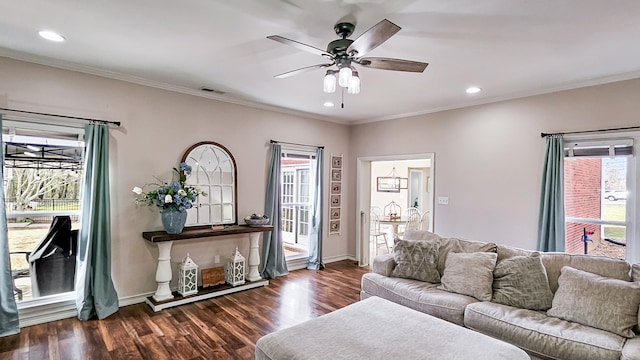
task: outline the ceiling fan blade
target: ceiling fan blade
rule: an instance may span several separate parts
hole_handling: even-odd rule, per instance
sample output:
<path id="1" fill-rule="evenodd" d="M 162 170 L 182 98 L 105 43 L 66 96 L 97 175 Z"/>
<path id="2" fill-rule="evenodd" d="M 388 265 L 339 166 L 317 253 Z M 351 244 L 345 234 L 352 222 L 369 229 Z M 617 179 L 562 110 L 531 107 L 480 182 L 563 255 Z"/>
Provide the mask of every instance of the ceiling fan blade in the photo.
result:
<path id="1" fill-rule="evenodd" d="M 428 65 L 428 63 L 399 59 L 388 58 L 372 57 L 357 59 L 355 62 L 365 67 L 377 69 L 388 70 L 411 72 L 415 72 L 420 73 L 424 71 Z"/>
<path id="2" fill-rule="evenodd" d="M 348 55 L 353 51 L 357 51 L 356 57 L 360 57 L 363 56 L 380 45 L 398 32 L 401 28 L 395 24 L 386 19 L 384 19 L 362 34 L 356 39 L 353 42 L 346 51 Z"/>
<path id="3" fill-rule="evenodd" d="M 283 44 L 292 46 L 300 50 L 306 51 L 314 54 L 332 57 L 332 55 L 325 51 L 315 47 L 308 45 L 302 43 L 291 39 L 286 38 L 276 35 L 267 36 L 267 38 L 281 43 Z"/>
<path id="4" fill-rule="evenodd" d="M 294 70 L 277 75 L 273 76 L 276 78 L 285 78 L 299 74 L 305 72 L 327 67 L 334 65 L 333 63 L 329 63 L 325 64 L 319 64 Z"/>

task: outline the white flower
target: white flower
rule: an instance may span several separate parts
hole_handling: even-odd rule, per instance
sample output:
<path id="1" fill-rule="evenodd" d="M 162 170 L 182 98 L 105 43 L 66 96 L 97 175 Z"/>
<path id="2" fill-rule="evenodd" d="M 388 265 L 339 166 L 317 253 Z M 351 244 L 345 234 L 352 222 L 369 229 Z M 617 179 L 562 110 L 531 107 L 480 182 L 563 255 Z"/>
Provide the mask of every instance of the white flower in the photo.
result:
<path id="1" fill-rule="evenodd" d="M 185 190 L 184 189 L 180 189 L 179 191 L 178 189 L 178 194 L 181 196 L 186 196 L 187 194 Z"/>
<path id="2" fill-rule="evenodd" d="M 140 195 L 142 194 L 142 190 L 141 188 L 136 186 L 137 187 L 134 187 L 132 191 L 137 194 Z"/>
<path id="3" fill-rule="evenodd" d="M 168 194 L 165 197 L 165 203 L 172 203 L 173 201 L 172 196 Z"/>

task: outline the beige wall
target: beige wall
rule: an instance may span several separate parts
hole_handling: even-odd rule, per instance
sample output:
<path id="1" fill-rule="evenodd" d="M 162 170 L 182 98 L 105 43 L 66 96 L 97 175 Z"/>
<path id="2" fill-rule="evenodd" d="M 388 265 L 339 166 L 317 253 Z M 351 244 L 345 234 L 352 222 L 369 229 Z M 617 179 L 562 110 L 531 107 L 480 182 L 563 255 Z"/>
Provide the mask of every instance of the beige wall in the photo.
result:
<path id="1" fill-rule="evenodd" d="M 209 140 L 219 142 L 228 148 L 235 157 L 238 168 L 238 214 L 240 218 L 255 212 L 263 213 L 267 169 L 270 156 L 268 143 L 270 139 L 325 146 L 326 158 L 331 153 L 344 153 L 345 167 L 349 168 L 348 139 L 349 133 L 348 126 L 235 105 L 212 100 L 54 68 L 0 58 L 0 107 L 5 107 L 122 121 L 122 127 L 111 130 L 111 176 L 113 277 L 120 297 L 124 298 L 154 291 L 157 249 L 141 238 L 142 231 L 162 229 L 158 212 L 150 208 L 136 208 L 133 203 L 134 195 L 131 190 L 135 186 L 154 181 L 153 177 L 170 178 L 170 169 L 177 165 L 184 151 L 193 143 Z M 248 241 L 241 241 L 236 236 L 176 243 L 172 251 L 174 271 L 188 250 L 195 262 L 206 266 L 213 264 L 213 255 L 229 256 L 237 244 L 244 255 L 248 255 Z M 348 234 L 352 232 L 348 221 L 343 217 L 342 234 L 329 236 L 325 225 L 324 256 L 330 260 L 354 255 L 354 251 L 349 251 Z M 343 213 L 354 212 L 348 204 L 343 204 Z M 325 173 L 329 174 L 329 162 L 325 160 Z M 345 183 L 350 181 L 349 175 L 342 177 Z M 325 198 L 325 209 L 328 215 L 328 205 Z M 330 184 L 326 181 L 325 192 Z"/>
<path id="2" fill-rule="evenodd" d="M 545 142 L 540 136 L 540 132 L 558 132 L 640 125 L 640 80 L 626 81 L 454 110 L 389 121 L 364 124 L 352 127 L 350 142 L 351 161 L 355 162 L 357 157 L 411 153 L 435 152 L 435 190 L 434 231 L 442 235 L 497 242 L 532 249 L 536 246 L 540 184 Z M 438 196 L 449 196 L 449 205 L 437 205 Z M 351 202 L 355 201 L 355 180 L 350 185 Z M 381 137 L 386 141 L 370 141 Z M 355 178 L 355 170 L 349 175 Z"/>

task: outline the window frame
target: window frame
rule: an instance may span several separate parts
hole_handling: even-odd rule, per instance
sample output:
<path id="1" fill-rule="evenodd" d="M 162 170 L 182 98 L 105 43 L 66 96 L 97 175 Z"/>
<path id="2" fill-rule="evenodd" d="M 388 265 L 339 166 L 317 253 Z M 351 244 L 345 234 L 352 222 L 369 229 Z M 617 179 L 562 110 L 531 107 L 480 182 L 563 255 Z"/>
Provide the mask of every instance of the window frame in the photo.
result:
<path id="1" fill-rule="evenodd" d="M 77 312 L 74 301 L 77 289 L 72 291 L 48 295 L 20 301 L 16 303 L 20 319 L 21 327 L 42 323 L 39 320 L 43 318 L 50 318 L 54 320 L 67 318 L 69 312 Z M 2 128 L 8 128 L 10 134 L 15 133 L 15 129 L 37 131 L 52 134 L 59 133 L 77 135 L 77 142 L 84 142 L 84 138 L 85 130 L 83 125 L 66 123 L 56 124 L 47 124 L 41 123 L 36 120 L 12 116 L 2 119 Z M 80 209 L 76 210 L 40 212 L 39 215 L 44 216 L 67 215 L 76 215 L 80 216 L 82 211 L 82 184 L 81 182 L 79 203 Z M 85 163 L 83 160 L 82 165 L 82 171 L 85 171 Z M 82 147 L 82 153 L 84 158 L 84 149 L 85 143 Z M 1 160 L 4 168 L 4 156 Z M 2 145 L 4 148 L 4 140 L 2 140 Z M 3 130 L 2 135 L 5 135 Z"/>
<path id="2" fill-rule="evenodd" d="M 626 213 L 624 222 L 565 217 L 565 226 L 569 221 L 574 222 L 602 225 L 619 225 L 626 226 L 626 249 L 625 253 L 626 261 L 630 263 L 636 263 L 640 262 L 640 227 L 638 223 L 640 219 L 636 219 L 637 207 L 640 202 L 640 195 L 638 191 L 640 188 L 640 156 L 638 156 L 638 149 L 640 142 L 640 132 L 635 131 L 633 132 L 611 133 L 601 133 L 589 135 L 565 135 L 564 140 L 566 149 L 569 142 L 586 144 L 603 143 L 621 144 L 628 140 L 632 140 L 633 151 L 631 155 L 618 155 L 628 157 L 627 168 L 626 188 L 629 194 L 626 201 Z M 582 156 L 585 158 L 600 158 L 603 156 Z M 570 157 L 565 154 L 565 158 Z"/>

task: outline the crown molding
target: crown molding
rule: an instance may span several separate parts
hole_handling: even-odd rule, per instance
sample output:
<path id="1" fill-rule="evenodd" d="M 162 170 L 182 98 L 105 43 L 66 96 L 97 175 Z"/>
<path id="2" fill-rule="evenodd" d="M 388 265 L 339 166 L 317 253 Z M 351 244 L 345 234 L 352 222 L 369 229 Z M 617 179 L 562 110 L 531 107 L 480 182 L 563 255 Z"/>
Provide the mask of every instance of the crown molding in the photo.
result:
<path id="1" fill-rule="evenodd" d="M 206 92 L 185 87 L 152 80 L 127 74 L 97 68 L 70 62 L 42 57 L 6 49 L 0 47 L 0 57 L 4 57 L 16 60 L 73 71 L 136 84 L 168 91 L 200 97 L 247 107 L 264 110 L 312 119 L 326 121 L 346 125 L 351 124 L 347 121 L 342 119 L 329 117 L 311 113 L 270 105 L 247 99 L 231 96 L 227 93 L 223 94 L 218 94 L 211 92 Z"/>
<path id="2" fill-rule="evenodd" d="M 217 94 L 152 80 L 127 74 L 97 68 L 70 62 L 37 56 L 0 47 L 0 56 L 22 61 L 113 79 L 178 93 L 200 97 L 247 107 L 311 119 L 331 122 L 349 126 L 384 121 L 394 120 L 446 111 L 540 95 L 621 81 L 640 78 L 640 70 L 608 76 L 595 78 L 583 81 L 568 83 L 500 96 L 484 98 L 469 102 L 468 101 L 456 103 L 449 105 L 389 116 L 367 119 L 354 120 L 325 116 L 307 112 L 285 108 L 225 94 Z"/>
<path id="3" fill-rule="evenodd" d="M 459 103 L 447 106 L 434 108 L 416 112 L 406 113 L 390 116 L 356 121 L 349 123 L 352 125 L 357 125 L 382 121 L 394 120 L 416 116 L 469 107 L 523 98 L 582 88 L 621 81 L 636 79 L 640 78 L 640 70 L 596 78 L 583 81 L 569 83 L 548 87 L 544 87 L 533 90 L 514 93 L 508 95 L 485 98 L 470 102 Z"/>

